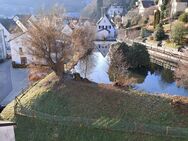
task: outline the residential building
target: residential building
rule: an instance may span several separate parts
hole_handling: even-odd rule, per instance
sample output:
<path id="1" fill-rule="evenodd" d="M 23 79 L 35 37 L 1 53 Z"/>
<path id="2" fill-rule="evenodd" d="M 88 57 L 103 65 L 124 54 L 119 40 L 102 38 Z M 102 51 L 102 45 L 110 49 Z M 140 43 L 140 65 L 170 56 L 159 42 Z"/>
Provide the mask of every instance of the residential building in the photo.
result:
<path id="1" fill-rule="evenodd" d="M 185 11 L 188 6 L 188 0 L 169 0 L 170 2 L 169 1 L 170 5 L 171 15 L 174 15 Z M 159 10 L 161 10 L 161 6 L 163 5 L 163 1 L 165 0 L 159 0 L 158 3 Z"/>
<path id="2" fill-rule="evenodd" d="M 144 13 L 147 9 L 152 7 L 156 5 L 155 4 L 153 0 L 139 0 L 136 4 L 138 7 L 140 16 L 141 15 L 145 14 Z"/>
<path id="3" fill-rule="evenodd" d="M 0 61 L 6 59 L 7 55 L 6 47 L 5 38 L 4 32 L 1 28 L 0 30 Z"/>
<path id="4" fill-rule="evenodd" d="M 101 18 L 97 23 L 96 39 L 97 40 L 105 41 L 108 40 L 116 40 L 117 34 L 115 24 L 104 14 L 103 18 L 102 16 Z"/>
<path id="5" fill-rule="evenodd" d="M 120 5 L 116 4 L 113 4 L 112 6 L 111 4 L 107 11 L 107 13 L 108 17 L 113 18 L 117 15 L 123 16 L 122 15 L 124 11 L 124 7 Z"/>
<path id="6" fill-rule="evenodd" d="M 171 15 L 174 15 L 185 11 L 185 10 L 188 6 L 188 0 L 172 0 L 171 3 Z"/>
<path id="7" fill-rule="evenodd" d="M 72 35 L 73 31 L 73 30 L 69 24 L 66 24 L 62 31 L 65 35 L 70 36 Z"/>

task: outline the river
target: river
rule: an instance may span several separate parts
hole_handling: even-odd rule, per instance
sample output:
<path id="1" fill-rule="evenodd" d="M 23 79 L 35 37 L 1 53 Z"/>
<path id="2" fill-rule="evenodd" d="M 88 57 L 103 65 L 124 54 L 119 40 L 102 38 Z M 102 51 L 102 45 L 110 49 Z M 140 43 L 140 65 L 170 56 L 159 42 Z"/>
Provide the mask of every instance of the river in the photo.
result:
<path id="1" fill-rule="evenodd" d="M 153 64 L 151 64 L 149 68 L 145 69 L 135 70 L 137 71 L 129 71 L 129 77 L 133 78 L 137 79 L 136 80 L 133 85 L 134 89 L 146 92 L 149 94 L 165 94 L 183 96 L 188 96 L 188 90 L 182 87 L 179 87 L 176 83 L 174 79 L 173 72 L 169 70 L 167 70 L 157 65 Z M 113 80 L 109 79 L 111 78 L 108 72 L 110 64 L 109 56 L 104 57 L 100 52 L 95 52 L 90 56 L 88 57 L 87 61 L 82 61 L 78 63 L 74 70 L 75 72 L 79 72 L 83 78 L 87 77 L 90 80 L 94 82 L 99 83 L 109 84 L 113 83 Z"/>

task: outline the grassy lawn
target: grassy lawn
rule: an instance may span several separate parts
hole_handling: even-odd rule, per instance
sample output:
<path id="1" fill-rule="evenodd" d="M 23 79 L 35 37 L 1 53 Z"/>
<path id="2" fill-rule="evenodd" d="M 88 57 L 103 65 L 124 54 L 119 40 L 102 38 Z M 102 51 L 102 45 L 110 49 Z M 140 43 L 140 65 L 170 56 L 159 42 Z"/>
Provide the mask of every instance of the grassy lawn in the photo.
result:
<path id="1" fill-rule="evenodd" d="M 6 107 L 2 114 L 2 118 L 16 121 L 17 125 L 16 132 L 16 137 L 17 141 L 188 141 L 188 135 L 184 138 L 177 138 L 150 134 L 150 128 L 147 130 L 148 134 L 143 134 L 142 130 L 146 130 L 143 126 L 139 126 L 136 130 L 132 131 L 126 130 L 130 124 L 129 129 L 133 128 L 136 123 L 140 123 L 153 126 L 154 127 L 163 126 L 188 128 L 188 114 L 182 114 L 171 105 L 172 99 L 159 96 L 149 95 L 132 90 L 127 89 L 125 90 L 113 88 L 113 86 L 93 84 L 75 81 L 68 81 L 60 86 L 54 86 L 56 79 L 54 75 L 50 74 L 27 92 L 21 99 L 22 106 L 45 114 L 39 117 L 31 118 L 19 115 L 15 115 L 13 110 L 14 102 L 13 102 Z M 72 120 L 54 120 L 59 118 L 57 117 L 76 117 L 80 121 Z M 45 120 L 49 115 L 57 115 L 51 121 Z M 155 130 L 160 130 L 160 128 L 155 128 Z M 35 113 L 28 113 L 31 115 Z M 177 129 L 175 133 L 179 131 Z M 129 121 L 129 125 L 127 121 Z"/>

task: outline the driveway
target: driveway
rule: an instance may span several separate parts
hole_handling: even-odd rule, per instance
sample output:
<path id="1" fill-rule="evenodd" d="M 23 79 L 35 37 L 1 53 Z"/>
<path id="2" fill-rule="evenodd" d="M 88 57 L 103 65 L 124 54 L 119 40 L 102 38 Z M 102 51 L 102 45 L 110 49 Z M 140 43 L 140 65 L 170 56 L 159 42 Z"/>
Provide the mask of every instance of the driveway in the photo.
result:
<path id="1" fill-rule="evenodd" d="M 0 105 L 6 105 L 10 102 L 15 99 L 15 97 L 19 95 L 21 91 L 27 87 L 28 85 L 28 70 L 26 69 L 13 69 L 11 63 L 11 61 L 5 61 L 4 63 L 0 64 Z"/>

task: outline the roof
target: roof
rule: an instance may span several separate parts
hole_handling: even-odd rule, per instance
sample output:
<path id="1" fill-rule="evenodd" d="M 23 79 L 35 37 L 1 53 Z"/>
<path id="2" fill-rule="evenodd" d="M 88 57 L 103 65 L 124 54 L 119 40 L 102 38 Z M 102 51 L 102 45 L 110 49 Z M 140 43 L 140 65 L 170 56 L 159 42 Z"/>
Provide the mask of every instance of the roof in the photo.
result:
<path id="1" fill-rule="evenodd" d="M 27 27 L 28 25 L 27 21 L 30 19 L 31 15 L 16 15 L 13 17 L 16 17 L 17 16 L 23 25 Z"/>
<path id="2" fill-rule="evenodd" d="M 14 21 L 13 19 L 4 18 L 0 18 L 0 22 L 9 33 L 14 33 L 18 31 L 21 31 L 17 25 Z"/>
<path id="3" fill-rule="evenodd" d="M 143 0 L 141 1 L 144 8 L 148 8 L 155 5 L 154 1 L 152 0 Z"/>
<path id="4" fill-rule="evenodd" d="M 17 124 L 12 122 L 6 121 L 0 121 L 0 127 L 11 126 L 13 126 Z"/>
<path id="5" fill-rule="evenodd" d="M 13 19 L 14 18 L 9 19 L 11 18 L 0 18 L 0 22 L 5 28 L 9 33 L 15 33 L 22 32 L 22 31 Z M 22 23 L 23 25 L 27 27 L 28 23 L 27 24 L 28 19 L 32 16 L 30 15 L 17 15 L 13 17 L 16 17 L 17 16 Z"/>
<path id="6" fill-rule="evenodd" d="M 115 27 L 115 23 L 110 20 L 106 14 L 105 16 L 101 17 L 99 21 L 96 23 L 98 24 L 106 17 L 109 21 L 111 24 L 111 25 Z"/>

